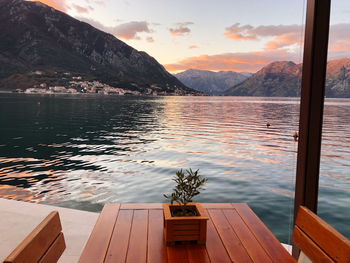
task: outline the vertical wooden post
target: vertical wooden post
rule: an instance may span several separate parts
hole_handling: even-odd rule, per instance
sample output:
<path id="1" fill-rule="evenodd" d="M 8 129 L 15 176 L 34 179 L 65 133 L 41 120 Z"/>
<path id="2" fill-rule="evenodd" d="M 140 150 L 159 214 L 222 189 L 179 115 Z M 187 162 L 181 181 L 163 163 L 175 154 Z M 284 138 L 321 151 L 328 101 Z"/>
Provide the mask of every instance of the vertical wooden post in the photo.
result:
<path id="1" fill-rule="evenodd" d="M 294 210 L 294 223 L 296 218 L 299 206 L 304 205 L 314 212 L 317 212 L 318 189 L 321 141 L 325 87 L 325 81 L 327 61 L 328 38 L 329 32 L 330 0 L 308 0 L 306 18 L 304 48 L 304 53 L 302 75 L 302 83 L 299 128 L 299 136 L 297 165 Z M 293 256 L 298 257 L 299 251 L 293 245 Z"/>

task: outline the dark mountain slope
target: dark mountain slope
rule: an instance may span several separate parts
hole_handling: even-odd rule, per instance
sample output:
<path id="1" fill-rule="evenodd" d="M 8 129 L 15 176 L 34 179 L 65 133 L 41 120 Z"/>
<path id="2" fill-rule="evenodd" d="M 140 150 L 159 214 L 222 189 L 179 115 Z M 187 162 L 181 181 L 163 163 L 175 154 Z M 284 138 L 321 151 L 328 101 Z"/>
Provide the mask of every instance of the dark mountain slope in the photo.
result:
<path id="1" fill-rule="evenodd" d="M 300 88 L 301 74 L 301 64 L 297 65 L 293 62 L 289 61 L 283 61 L 279 62 L 274 62 L 264 67 L 245 81 L 237 85 L 230 88 L 224 92 L 225 95 L 242 96 L 277 96 L 282 97 L 299 96 L 300 92 L 298 88 Z"/>
<path id="2" fill-rule="evenodd" d="M 143 52 L 139 52 L 113 36 L 96 29 L 88 24 L 77 20 L 59 11 L 38 2 L 29 2 L 21 0 L 0 0 L 0 89 L 13 89 L 19 86 L 36 84 L 40 83 L 30 72 L 37 70 L 45 72 L 46 76 L 60 72 L 70 72 L 81 75 L 89 80 L 94 79 L 116 86 L 134 89 L 142 92 L 149 88 L 172 93 L 176 92 L 180 94 L 195 92 L 184 85 L 167 71 L 155 59 Z M 54 75 L 50 80 L 54 81 Z"/>
<path id="3" fill-rule="evenodd" d="M 241 96 L 300 96 L 302 65 L 283 61 L 285 62 L 274 62 L 266 66 L 243 82 L 230 88 L 225 91 L 224 95 Z M 328 62 L 327 66 L 326 85 L 326 89 L 325 93 L 326 97 L 350 97 L 350 59 L 346 58 L 334 60 Z"/>

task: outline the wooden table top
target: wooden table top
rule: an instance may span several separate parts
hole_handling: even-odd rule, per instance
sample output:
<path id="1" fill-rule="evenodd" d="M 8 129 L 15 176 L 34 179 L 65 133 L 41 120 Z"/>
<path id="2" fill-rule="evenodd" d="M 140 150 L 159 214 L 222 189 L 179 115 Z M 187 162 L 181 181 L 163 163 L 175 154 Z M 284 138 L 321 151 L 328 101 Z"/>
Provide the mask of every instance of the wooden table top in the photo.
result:
<path id="1" fill-rule="evenodd" d="M 163 236 L 163 215 L 162 204 L 155 203 L 147 204 L 106 204 L 103 209 L 80 258 L 79 263 L 119 262 L 138 263 L 150 262 L 154 263 L 161 262 L 177 263 L 198 262 L 202 263 L 217 262 L 296 262 L 294 258 L 288 253 L 277 239 L 247 205 L 243 203 L 202 203 L 209 216 L 207 227 L 207 241 L 205 245 L 197 245 L 193 244 L 166 246 Z"/>

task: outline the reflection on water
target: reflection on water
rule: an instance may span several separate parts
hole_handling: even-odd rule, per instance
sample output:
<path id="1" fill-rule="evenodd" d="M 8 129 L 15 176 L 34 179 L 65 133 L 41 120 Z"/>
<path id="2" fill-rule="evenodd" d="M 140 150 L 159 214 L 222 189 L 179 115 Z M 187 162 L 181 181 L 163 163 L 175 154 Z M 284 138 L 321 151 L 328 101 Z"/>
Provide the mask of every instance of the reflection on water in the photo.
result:
<path id="1" fill-rule="evenodd" d="M 297 145 L 292 136 L 298 129 L 298 100 L 287 98 L 183 97 L 107 97 L 77 96 L 53 96 L 2 94 L 0 100 L 0 196 L 12 199 L 44 203 L 95 211 L 99 211 L 104 203 L 119 202 L 165 202 L 162 194 L 171 191 L 173 183 L 170 179 L 178 168 L 200 168 L 200 173 L 209 178 L 207 187 L 198 200 L 205 202 L 247 202 L 281 241 L 286 242 L 288 238 L 288 228 L 294 190 Z M 350 170 L 350 100 L 333 99 L 326 102 L 321 165 L 319 214 L 344 234 L 350 237 L 350 230 L 347 224 L 350 220 L 349 202 L 350 182 L 349 178 Z M 271 124 L 270 128 L 265 127 L 267 122 Z"/>

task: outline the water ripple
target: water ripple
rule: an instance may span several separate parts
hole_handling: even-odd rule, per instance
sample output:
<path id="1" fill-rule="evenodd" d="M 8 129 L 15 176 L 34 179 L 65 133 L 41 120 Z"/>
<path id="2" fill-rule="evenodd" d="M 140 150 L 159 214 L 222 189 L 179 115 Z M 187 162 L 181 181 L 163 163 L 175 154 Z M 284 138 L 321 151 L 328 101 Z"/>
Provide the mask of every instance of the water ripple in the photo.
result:
<path id="1" fill-rule="evenodd" d="M 0 196 L 13 199 L 52 204 L 94 211 L 99 211 L 104 203 L 119 202 L 164 202 L 162 194 L 171 191 L 173 183 L 170 179 L 179 168 L 200 168 L 200 172 L 209 178 L 208 185 L 198 200 L 206 202 L 247 202 L 282 242 L 287 239 L 290 206 L 294 191 L 297 144 L 292 137 L 294 131 L 298 131 L 299 100 L 291 98 L 181 97 L 149 97 L 37 96 L 0 94 L 0 120 L 1 124 L 0 151 Z M 319 214 L 323 216 L 344 234 L 350 236 L 350 231 L 343 222 L 350 221 L 350 211 L 343 208 L 349 202 L 350 182 L 350 99 L 331 99 L 326 101 L 321 163 Z M 328 211 L 344 215 L 342 220 Z M 272 126 L 266 127 L 268 121 Z"/>

